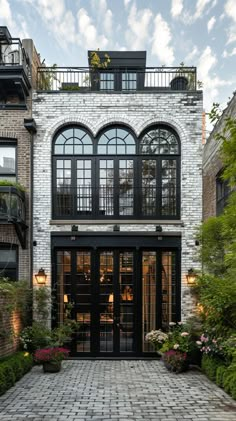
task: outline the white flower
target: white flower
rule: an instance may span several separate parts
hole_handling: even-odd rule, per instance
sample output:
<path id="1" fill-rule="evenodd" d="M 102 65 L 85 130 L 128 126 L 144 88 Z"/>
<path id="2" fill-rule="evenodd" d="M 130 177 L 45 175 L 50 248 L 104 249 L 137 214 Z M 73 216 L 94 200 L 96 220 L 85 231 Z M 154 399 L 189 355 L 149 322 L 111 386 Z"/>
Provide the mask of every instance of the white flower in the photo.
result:
<path id="1" fill-rule="evenodd" d="M 175 326 L 177 324 L 174 322 L 169 322 L 169 326 Z"/>
<path id="2" fill-rule="evenodd" d="M 174 349 L 178 349 L 179 348 L 179 344 L 174 344 Z"/>
<path id="3" fill-rule="evenodd" d="M 200 341 L 196 341 L 196 344 L 201 346 L 202 344 L 202 342 Z"/>
<path id="4" fill-rule="evenodd" d="M 187 332 L 182 332 L 181 335 L 181 337 L 189 336 L 189 333 Z"/>

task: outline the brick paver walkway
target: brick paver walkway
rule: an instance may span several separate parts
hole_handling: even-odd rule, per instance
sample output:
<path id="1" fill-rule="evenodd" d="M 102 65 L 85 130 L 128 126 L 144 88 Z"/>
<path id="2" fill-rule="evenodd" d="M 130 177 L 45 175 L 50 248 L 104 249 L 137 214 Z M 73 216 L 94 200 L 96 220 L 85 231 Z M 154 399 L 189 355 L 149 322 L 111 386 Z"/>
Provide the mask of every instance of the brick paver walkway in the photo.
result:
<path id="1" fill-rule="evenodd" d="M 186 373 L 177 375 L 169 373 L 162 365 L 161 361 L 83 361 L 64 361 L 62 372 L 55 374 L 43 374 L 42 367 L 37 366 L 4 395 L 0 399 L 0 421 L 20 421 L 24 420 L 43 421 L 104 421 L 108 420 L 119 421 L 143 420 L 168 421 L 180 420 L 193 421 L 227 421 L 236 420 L 236 404 L 233 400 L 198 371 L 190 371 Z"/>

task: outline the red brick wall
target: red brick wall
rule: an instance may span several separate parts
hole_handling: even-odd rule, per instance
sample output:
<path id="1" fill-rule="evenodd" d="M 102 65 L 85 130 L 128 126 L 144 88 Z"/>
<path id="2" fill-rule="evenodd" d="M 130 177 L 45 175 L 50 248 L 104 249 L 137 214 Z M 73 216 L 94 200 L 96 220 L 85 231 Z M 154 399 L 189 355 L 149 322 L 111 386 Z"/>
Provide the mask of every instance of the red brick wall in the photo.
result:
<path id="1" fill-rule="evenodd" d="M 22 327 L 20 318 L 20 314 L 14 309 L 10 314 L 6 309 L 5 311 L 6 306 L 12 305 L 12 301 L 8 298 L 0 296 L 0 358 L 4 357 L 13 353 L 19 348 L 19 338 L 18 336 L 20 332 Z"/>

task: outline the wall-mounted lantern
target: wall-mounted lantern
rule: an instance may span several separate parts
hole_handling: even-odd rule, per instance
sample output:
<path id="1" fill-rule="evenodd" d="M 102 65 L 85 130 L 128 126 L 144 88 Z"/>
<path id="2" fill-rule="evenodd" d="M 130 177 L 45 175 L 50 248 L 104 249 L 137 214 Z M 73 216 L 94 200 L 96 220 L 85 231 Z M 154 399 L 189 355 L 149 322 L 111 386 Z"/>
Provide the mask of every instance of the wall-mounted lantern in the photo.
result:
<path id="1" fill-rule="evenodd" d="M 188 270 L 188 274 L 186 275 L 187 283 L 190 286 L 194 286 L 196 282 L 197 275 L 195 271 L 191 268 Z"/>
<path id="2" fill-rule="evenodd" d="M 45 274 L 45 270 L 42 268 L 41 267 L 36 275 L 35 273 L 35 276 L 36 280 L 39 285 L 45 285 L 46 283 L 47 275 Z"/>

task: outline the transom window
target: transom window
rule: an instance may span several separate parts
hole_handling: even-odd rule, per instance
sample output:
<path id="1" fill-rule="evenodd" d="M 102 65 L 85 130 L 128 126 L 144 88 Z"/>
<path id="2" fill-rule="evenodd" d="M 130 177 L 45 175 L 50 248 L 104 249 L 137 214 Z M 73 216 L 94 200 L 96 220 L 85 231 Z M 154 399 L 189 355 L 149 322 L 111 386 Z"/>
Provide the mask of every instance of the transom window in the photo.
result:
<path id="1" fill-rule="evenodd" d="M 85 129 L 78 127 L 67 127 L 55 136 L 53 163 L 54 167 L 53 190 L 54 201 L 53 206 L 53 217 L 58 218 L 113 219 L 175 219 L 179 218 L 179 186 L 180 180 L 179 157 L 179 139 L 172 129 L 162 126 L 151 128 L 138 139 L 127 127 L 118 126 L 106 128 L 95 140 Z"/>

